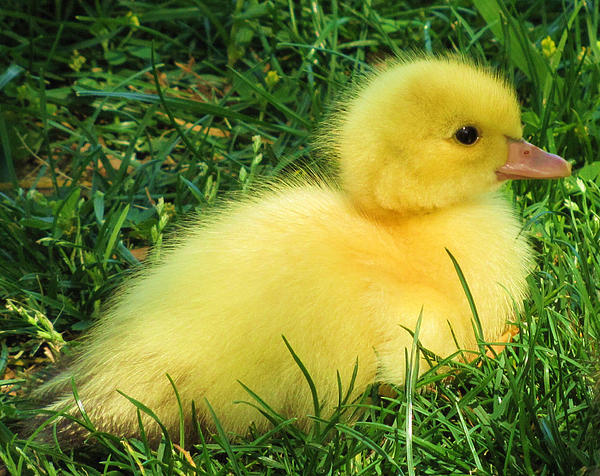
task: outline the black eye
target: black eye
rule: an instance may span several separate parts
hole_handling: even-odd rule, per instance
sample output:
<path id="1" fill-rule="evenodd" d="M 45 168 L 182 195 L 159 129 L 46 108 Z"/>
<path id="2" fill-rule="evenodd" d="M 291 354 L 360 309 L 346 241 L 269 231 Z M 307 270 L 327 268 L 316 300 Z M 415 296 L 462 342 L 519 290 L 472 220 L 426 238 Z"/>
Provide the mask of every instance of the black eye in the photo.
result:
<path id="1" fill-rule="evenodd" d="M 479 134 L 476 128 L 472 126 L 465 126 L 455 131 L 455 138 L 461 143 L 465 145 L 471 145 L 475 143 L 479 138 Z"/>

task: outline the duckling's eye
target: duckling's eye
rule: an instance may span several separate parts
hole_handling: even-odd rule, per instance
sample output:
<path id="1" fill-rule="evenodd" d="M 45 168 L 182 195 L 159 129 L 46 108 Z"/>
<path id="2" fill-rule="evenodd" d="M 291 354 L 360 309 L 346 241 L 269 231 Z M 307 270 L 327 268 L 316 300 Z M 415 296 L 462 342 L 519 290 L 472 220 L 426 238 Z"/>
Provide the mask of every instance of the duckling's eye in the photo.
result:
<path id="1" fill-rule="evenodd" d="M 479 138 L 479 134 L 476 128 L 472 126 L 465 126 L 455 131 L 455 138 L 461 143 L 465 145 L 471 145 L 475 143 Z"/>

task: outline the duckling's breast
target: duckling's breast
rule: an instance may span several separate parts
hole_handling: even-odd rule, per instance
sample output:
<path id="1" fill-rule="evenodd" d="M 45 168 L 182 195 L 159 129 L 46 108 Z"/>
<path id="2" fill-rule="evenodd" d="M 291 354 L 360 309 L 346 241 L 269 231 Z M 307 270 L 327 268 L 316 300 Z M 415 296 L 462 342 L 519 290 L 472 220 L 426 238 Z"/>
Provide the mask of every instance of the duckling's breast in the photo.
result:
<path id="1" fill-rule="evenodd" d="M 467 315 L 466 322 L 470 319 L 471 313 L 464 289 L 448 253 L 452 254 L 460 266 L 474 300 L 486 339 L 495 339 L 501 334 L 508 320 L 514 318 L 514 310 L 521 308 L 523 299 L 527 294 L 527 275 L 531 272 L 533 261 L 533 252 L 522 231 L 521 225 L 509 203 L 498 194 L 491 194 L 477 200 L 423 215 L 408 217 L 392 225 L 383 224 L 383 234 L 389 235 L 387 259 L 382 255 L 380 265 L 402 283 L 434 291 L 447 298 L 449 309 L 460 309 Z M 423 304 L 427 309 L 427 299 L 424 295 Z"/>

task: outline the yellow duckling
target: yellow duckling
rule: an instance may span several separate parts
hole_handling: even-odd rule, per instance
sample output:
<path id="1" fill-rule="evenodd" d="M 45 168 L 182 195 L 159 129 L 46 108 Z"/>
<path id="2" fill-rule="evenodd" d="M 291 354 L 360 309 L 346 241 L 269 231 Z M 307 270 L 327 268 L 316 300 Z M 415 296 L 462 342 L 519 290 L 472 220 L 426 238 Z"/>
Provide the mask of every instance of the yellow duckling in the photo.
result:
<path id="1" fill-rule="evenodd" d="M 419 338 L 426 348 L 444 358 L 462 349 L 477 349 L 469 304 L 446 249 L 456 258 L 468 282 L 477 307 L 485 341 L 494 341 L 504 332 L 517 304 L 527 295 L 526 277 L 532 266 L 532 252 L 509 203 L 496 191 L 503 180 L 515 178 L 552 178 L 570 175 L 569 163 L 522 140 L 518 101 L 512 89 L 495 74 L 461 59 L 424 57 L 393 62 L 370 76 L 332 115 L 331 127 L 317 138 L 340 168 L 336 185 L 320 181 L 280 184 L 254 198 L 234 202 L 189 229 L 157 260 L 129 281 L 90 334 L 80 355 L 68 369 L 37 390 L 37 396 L 53 401 L 48 408 L 60 411 L 73 404 L 70 378 L 74 378 L 83 407 L 97 429 L 130 437 L 139 433 L 136 409 L 118 390 L 151 408 L 174 437 L 179 431 L 179 407 L 167 373 L 178 390 L 189 429 L 192 400 L 196 403 L 201 424 L 210 431 L 215 428 L 207 400 L 226 431 L 244 435 L 253 422 L 260 431 L 271 424 L 249 403 L 256 403 L 241 382 L 281 415 L 298 418 L 298 425 L 308 426 L 314 409 L 309 385 L 282 337 L 288 342 L 313 379 L 325 416 L 338 405 L 338 372 L 343 386 L 348 386 L 358 361 L 353 396 L 360 395 L 373 382 L 404 384 L 406 351 L 414 342 L 410 333 L 423 313 Z M 58 426 L 63 439 L 79 439 L 86 434 L 66 419 Z M 145 428 L 150 438 L 160 438 L 159 426 L 145 418 Z"/>

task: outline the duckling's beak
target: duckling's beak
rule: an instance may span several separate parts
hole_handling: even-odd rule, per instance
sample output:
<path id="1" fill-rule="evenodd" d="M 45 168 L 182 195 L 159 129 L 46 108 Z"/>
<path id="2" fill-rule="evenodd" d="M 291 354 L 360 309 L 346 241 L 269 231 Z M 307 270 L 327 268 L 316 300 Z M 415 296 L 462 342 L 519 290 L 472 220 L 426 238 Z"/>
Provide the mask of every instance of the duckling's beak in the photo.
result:
<path id="1" fill-rule="evenodd" d="M 508 148 L 508 158 L 505 164 L 495 171 L 499 180 L 518 179 L 549 179 L 569 176 L 571 173 L 571 165 L 561 157 L 547 152 L 523 140 L 516 141 L 508 138 L 509 143 Z"/>

